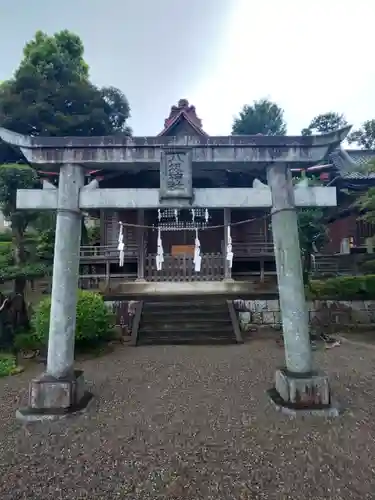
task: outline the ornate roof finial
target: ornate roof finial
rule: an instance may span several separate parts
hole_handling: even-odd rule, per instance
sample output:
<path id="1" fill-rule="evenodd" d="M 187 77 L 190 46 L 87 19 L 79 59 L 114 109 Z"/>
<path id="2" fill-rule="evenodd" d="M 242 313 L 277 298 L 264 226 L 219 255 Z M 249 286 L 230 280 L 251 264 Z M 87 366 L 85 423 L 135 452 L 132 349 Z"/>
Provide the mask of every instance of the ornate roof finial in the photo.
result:
<path id="1" fill-rule="evenodd" d="M 189 101 L 186 99 L 180 99 L 178 102 L 178 107 L 181 108 L 188 108 L 189 106 Z"/>
<path id="2" fill-rule="evenodd" d="M 195 106 L 189 105 L 189 101 L 184 98 L 179 100 L 177 106 L 175 105 L 172 106 L 169 116 L 164 122 L 164 126 L 167 127 L 174 121 L 177 115 L 184 113 L 188 119 L 190 121 L 196 126 L 200 128 L 202 127 L 202 122 L 197 116 Z"/>

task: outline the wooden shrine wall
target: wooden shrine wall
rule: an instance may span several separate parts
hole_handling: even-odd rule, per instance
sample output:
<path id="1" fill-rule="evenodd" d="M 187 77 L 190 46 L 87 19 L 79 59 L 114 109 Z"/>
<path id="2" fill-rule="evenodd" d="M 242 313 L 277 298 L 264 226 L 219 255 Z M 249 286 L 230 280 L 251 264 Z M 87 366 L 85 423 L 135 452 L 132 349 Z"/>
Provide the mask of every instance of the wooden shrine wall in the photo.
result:
<path id="1" fill-rule="evenodd" d="M 259 210 L 245 210 L 232 210 L 231 217 L 231 234 L 234 248 L 244 248 L 247 252 L 252 247 L 263 253 L 265 247 L 261 244 L 266 243 L 272 247 L 272 234 L 270 228 L 270 217 L 264 217 L 266 212 Z M 133 224 L 137 224 L 137 210 L 129 210 L 119 211 L 108 210 L 102 211 L 101 222 L 102 226 L 101 231 L 102 235 L 101 245 L 117 247 L 119 230 L 119 220 Z M 198 231 L 201 247 L 201 252 L 209 254 L 222 253 L 224 243 L 223 210 L 209 210 L 210 217 L 209 226 L 221 226 Z M 172 247 L 187 245 L 188 246 L 194 245 L 195 231 L 191 230 L 164 230 L 162 236 L 164 254 L 172 254 Z M 155 254 L 157 250 L 157 210 L 145 210 L 145 226 L 155 226 L 155 230 L 150 228 L 145 230 L 145 238 L 146 253 Z M 124 226 L 124 242 L 127 252 L 136 255 L 137 241 L 137 227 Z M 236 225 L 236 222 L 242 221 L 254 218 L 251 222 Z"/>

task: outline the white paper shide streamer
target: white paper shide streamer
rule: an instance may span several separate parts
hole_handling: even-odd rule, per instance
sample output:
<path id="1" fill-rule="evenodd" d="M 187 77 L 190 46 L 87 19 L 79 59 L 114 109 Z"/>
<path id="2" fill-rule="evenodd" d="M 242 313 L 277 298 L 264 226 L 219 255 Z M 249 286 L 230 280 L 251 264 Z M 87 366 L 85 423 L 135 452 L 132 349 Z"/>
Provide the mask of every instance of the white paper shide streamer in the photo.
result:
<path id="1" fill-rule="evenodd" d="M 192 222 L 194 225 L 195 219 L 195 210 L 193 209 L 191 209 Z"/>
<path id="2" fill-rule="evenodd" d="M 118 241 L 119 261 L 120 268 L 124 266 L 124 246 L 125 248 L 124 242 L 123 229 L 123 225 L 121 221 L 120 223 L 119 222 L 120 226 Z"/>
<path id="3" fill-rule="evenodd" d="M 196 229 L 195 239 L 194 258 L 194 260 L 193 258 L 195 272 L 200 272 L 201 268 L 201 261 L 202 259 L 200 253 L 200 242 L 198 236 L 198 230 Z"/>
<path id="4" fill-rule="evenodd" d="M 164 261 L 164 255 L 162 242 L 161 235 L 161 231 L 159 227 L 158 231 L 157 244 L 156 267 L 159 272 L 162 268 L 162 265 Z"/>
<path id="5" fill-rule="evenodd" d="M 228 226 L 227 231 L 227 240 L 228 240 L 226 252 L 226 260 L 228 261 L 230 270 L 232 267 L 233 260 L 232 241 L 230 227 L 231 226 Z"/>

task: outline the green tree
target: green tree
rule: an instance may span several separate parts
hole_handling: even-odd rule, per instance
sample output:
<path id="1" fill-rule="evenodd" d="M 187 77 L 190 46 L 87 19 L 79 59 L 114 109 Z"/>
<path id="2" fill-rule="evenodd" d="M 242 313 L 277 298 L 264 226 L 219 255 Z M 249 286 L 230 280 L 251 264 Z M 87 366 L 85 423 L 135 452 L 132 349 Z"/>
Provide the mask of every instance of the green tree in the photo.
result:
<path id="1" fill-rule="evenodd" d="M 37 31 L 33 39 L 26 44 L 23 51 L 24 56 L 20 66 L 19 71 L 28 66 L 34 68 L 46 78 L 56 80 L 62 82 L 68 83 L 73 77 L 77 79 L 88 80 L 89 76 L 89 67 L 83 57 L 84 53 L 84 46 L 79 36 L 67 30 L 63 30 L 50 36 L 41 31 Z"/>
<path id="2" fill-rule="evenodd" d="M 111 87 L 99 89 L 88 80 L 88 66 L 83 57 L 83 44 L 78 36 L 66 30 L 50 36 L 38 31 L 33 40 L 26 44 L 23 58 L 12 79 L 2 83 L 0 87 L 0 125 L 22 134 L 33 135 L 60 136 L 87 136 L 110 135 L 116 133 L 129 134 L 131 129 L 125 124 L 130 114 L 129 104 L 124 94 L 118 89 Z"/>
<path id="3" fill-rule="evenodd" d="M 254 135 L 258 134 L 269 135 L 285 135 L 287 130 L 286 123 L 284 119 L 284 111 L 275 103 L 267 99 L 263 99 L 256 101 L 251 105 L 245 105 L 240 112 L 238 117 L 236 117 L 232 126 L 232 135 Z"/>
<path id="4" fill-rule="evenodd" d="M 309 126 L 301 131 L 301 134 L 306 136 L 307 135 L 319 134 L 328 133 L 340 129 L 344 127 L 348 124 L 344 115 L 334 112 L 328 112 L 323 114 L 318 115 L 310 122 Z"/>
<path id="5" fill-rule="evenodd" d="M 38 218 L 38 212 L 34 211 L 17 210 L 16 205 L 16 193 L 18 189 L 27 189 L 40 187 L 40 182 L 35 170 L 26 165 L 2 165 L 0 168 L 0 206 L 4 216 L 11 222 L 12 241 L 13 253 L 12 257 L 8 262 L 8 266 L 1 265 L 0 274 L 2 280 L 10 279 L 14 279 L 14 292 L 24 295 L 25 286 L 28 278 L 33 278 L 39 275 L 43 275 L 45 270 L 39 266 L 34 264 L 30 258 L 30 252 L 26 249 L 25 234 L 27 227 Z"/>
<path id="6" fill-rule="evenodd" d="M 375 149 L 375 119 L 371 119 L 373 120 L 368 120 L 364 122 L 360 128 L 352 132 L 348 137 L 348 142 L 351 144 L 356 144 L 358 147 L 368 149 Z"/>
<path id="7" fill-rule="evenodd" d="M 301 209 L 298 213 L 298 217 L 299 237 L 302 261 L 303 275 L 305 284 L 308 284 L 312 266 L 312 258 L 313 254 L 319 251 L 327 241 L 327 228 L 324 222 L 324 214 L 322 210 L 317 208 L 310 208 L 308 209 Z"/>
<path id="8" fill-rule="evenodd" d="M 357 209 L 360 213 L 359 217 L 363 220 L 374 225 L 375 221 L 375 187 L 369 187 L 366 191 L 362 193 L 353 201 L 352 206 Z M 369 174 L 375 172 L 375 160 L 371 160 L 359 168 L 360 172 L 364 174 Z M 355 193 L 348 192 L 348 194 L 352 194 L 354 198 Z"/>
<path id="9" fill-rule="evenodd" d="M 21 62 L 11 79 L 0 84 L 0 125 L 21 134 L 53 136 L 88 136 L 118 134 L 129 134 L 130 130 L 126 123 L 130 113 L 129 103 L 121 91 L 112 87 L 99 89 L 89 81 L 89 68 L 83 57 L 84 51 L 82 42 L 78 36 L 65 30 L 51 36 L 38 31 L 34 38 L 26 44 Z M 27 277 L 35 275 L 30 266 L 34 262 L 25 246 L 25 232 L 28 227 L 42 225 L 40 213 L 16 210 L 16 190 L 24 188 L 32 188 L 40 185 L 36 171 L 23 164 L 25 160 L 6 145 L 0 144 L 0 151 L 0 197 L 0 204 L 5 215 L 11 222 L 14 250 L 14 258 L 11 268 L 1 269 L 3 279 L 11 276 L 15 278 L 15 291 L 23 294 Z M 40 255 L 49 255 L 53 244 L 54 233 L 48 223 L 41 232 L 41 240 L 39 244 Z"/>

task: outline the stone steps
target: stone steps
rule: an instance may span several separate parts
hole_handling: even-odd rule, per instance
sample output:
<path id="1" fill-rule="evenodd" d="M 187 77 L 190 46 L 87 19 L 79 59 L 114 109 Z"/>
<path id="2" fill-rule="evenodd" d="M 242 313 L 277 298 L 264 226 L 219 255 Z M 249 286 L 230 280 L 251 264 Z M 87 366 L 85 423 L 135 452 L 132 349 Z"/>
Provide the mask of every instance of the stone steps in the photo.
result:
<path id="1" fill-rule="evenodd" d="M 176 300 L 173 296 L 170 301 L 166 300 L 158 300 L 144 301 L 137 339 L 137 345 L 164 344 L 227 344 L 236 343 L 236 335 L 226 299 L 194 298 L 182 297 Z"/>

